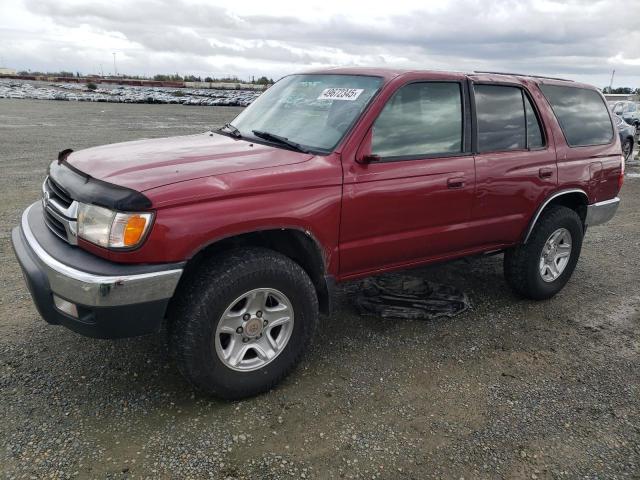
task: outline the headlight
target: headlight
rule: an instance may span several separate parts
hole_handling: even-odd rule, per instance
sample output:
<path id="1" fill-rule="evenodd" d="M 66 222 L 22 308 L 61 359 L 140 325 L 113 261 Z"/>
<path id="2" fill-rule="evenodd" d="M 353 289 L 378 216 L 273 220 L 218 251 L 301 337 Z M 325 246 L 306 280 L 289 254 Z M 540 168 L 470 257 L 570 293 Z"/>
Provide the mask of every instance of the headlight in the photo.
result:
<path id="1" fill-rule="evenodd" d="M 140 213 L 130 213 L 118 212 L 99 206 L 88 204 L 79 203 L 78 210 L 78 236 L 90 242 L 106 248 L 122 249 L 133 248 L 140 244 L 144 238 L 152 222 L 153 214 L 148 212 Z"/>

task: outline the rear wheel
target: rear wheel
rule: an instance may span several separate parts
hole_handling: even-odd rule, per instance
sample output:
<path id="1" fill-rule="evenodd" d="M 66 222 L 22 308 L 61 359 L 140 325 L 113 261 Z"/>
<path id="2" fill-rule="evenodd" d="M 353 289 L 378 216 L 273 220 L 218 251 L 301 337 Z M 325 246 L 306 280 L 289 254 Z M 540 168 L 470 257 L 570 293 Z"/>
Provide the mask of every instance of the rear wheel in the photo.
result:
<path id="1" fill-rule="evenodd" d="M 562 289 L 572 275 L 580 255 L 584 230 L 581 219 L 575 211 L 563 206 L 551 206 L 544 213 L 537 223 L 527 243 L 509 250 L 505 253 L 504 266 L 505 277 L 508 283 L 515 292 L 527 298 L 539 300 L 552 297 Z"/>
<path id="2" fill-rule="evenodd" d="M 305 271 L 288 257 L 270 250 L 258 248 L 247 248 L 229 252 L 211 259 L 182 286 L 171 310 L 170 335 L 171 348 L 180 371 L 193 385 L 206 392 L 223 398 L 234 399 L 255 395 L 270 389 L 289 373 L 299 361 L 315 330 L 318 316 L 318 303 L 314 286 Z"/>

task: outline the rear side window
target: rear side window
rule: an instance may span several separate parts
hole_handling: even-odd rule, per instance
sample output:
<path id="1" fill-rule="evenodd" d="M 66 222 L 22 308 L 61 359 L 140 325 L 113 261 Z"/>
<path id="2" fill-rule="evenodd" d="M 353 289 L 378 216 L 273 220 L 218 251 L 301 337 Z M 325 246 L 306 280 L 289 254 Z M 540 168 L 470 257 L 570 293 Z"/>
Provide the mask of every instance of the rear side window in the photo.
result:
<path id="1" fill-rule="evenodd" d="M 569 86 L 541 85 L 540 87 L 550 104 L 559 122 L 569 146 L 573 147 L 609 144 L 613 138 L 613 129 L 607 106 L 598 92 L 594 90 Z"/>
<path id="2" fill-rule="evenodd" d="M 462 137 L 463 127 L 461 87 L 459 83 L 433 82 L 409 84 L 399 89 L 387 103 L 374 124 L 372 142 L 372 153 L 386 159 L 427 156 L 448 155 L 462 152 Z"/>
<path id="3" fill-rule="evenodd" d="M 528 97 L 523 94 L 525 109 L 527 132 L 527 148 L 534 149 L 541 148 L 544 146 L 544 142 L 539 121 Z"/>
<path id="4" fill-rule="evenodd" d="M 476 110 L 478 141 L 478 151 L 483 152 L 490 152 L 542 148 L 544 144 L 541 127 L 535 112 L 528 97 L 521 88 L 501 85 L 474 85 L 474 91 Z"/>

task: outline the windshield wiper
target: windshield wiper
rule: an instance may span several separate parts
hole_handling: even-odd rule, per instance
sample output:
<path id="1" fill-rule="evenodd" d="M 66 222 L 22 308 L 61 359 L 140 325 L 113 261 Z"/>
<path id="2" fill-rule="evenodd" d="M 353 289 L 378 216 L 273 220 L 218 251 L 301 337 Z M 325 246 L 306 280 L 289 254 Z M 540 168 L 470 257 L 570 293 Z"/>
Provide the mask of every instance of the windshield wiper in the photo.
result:
<path id="1" fill-rule="evenodd" d="M 257 130 L 252 130 L 253 134 L 257 137 L 270 141 L 282 144 L 290 147 L 300 152 L 304 153 L 308 153 L 310 152 L 298 143 L 292 141 L 285 137 L 280 136 L 269 132 Z"/>
<path id="2" fill-rule="evenodd" d="M 216 131 L 230 134 L 232 136 L 235 138 L 242 138 L 242 135 L 240 131 L 234 126 L 229 123 L 228 123 L 223 126 L 217 129 Z"/>

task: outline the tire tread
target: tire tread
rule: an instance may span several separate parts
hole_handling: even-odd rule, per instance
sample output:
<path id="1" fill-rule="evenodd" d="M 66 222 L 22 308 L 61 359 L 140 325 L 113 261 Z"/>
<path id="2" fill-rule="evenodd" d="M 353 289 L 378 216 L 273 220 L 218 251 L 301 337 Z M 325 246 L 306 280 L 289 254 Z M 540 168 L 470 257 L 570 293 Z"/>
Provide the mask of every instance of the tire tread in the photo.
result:
<path id="1" fill-rule="evenodd" d="M 304 347 L 309 343 L 318 322 L 318 302 L 314 286 L 305 271 L 296 263 L 280 253 L 265 248 L 252 247 L 228 251 L 211 257 L 207 260 L 182 283 L 169 312 L 169 336 L 170 350 L 180 372 L 193 386 L 219 397 L 229 399 L 242 398 L 262 393 L 271 389 L 293 370 L 304 354 L 305 348 L 300 348 L 293 360 L 270 381 L 259 386 L 247 384 L 242 387 L 225 387 L 217 386 L 205 381 L 204 366 L 200 365 L 201 347 L 200 339 L 204 332 L 210 333 L 211 325 L 209 314 L 212 306 L 230 296 L 234 285 L 239 281 L 258 280 L 267 273 L 284 275 L 309 293 L 308 297 L 312 313 L 305 321 L 310 322 L 307 326 Z"/>

